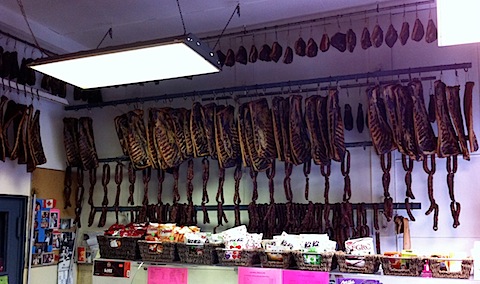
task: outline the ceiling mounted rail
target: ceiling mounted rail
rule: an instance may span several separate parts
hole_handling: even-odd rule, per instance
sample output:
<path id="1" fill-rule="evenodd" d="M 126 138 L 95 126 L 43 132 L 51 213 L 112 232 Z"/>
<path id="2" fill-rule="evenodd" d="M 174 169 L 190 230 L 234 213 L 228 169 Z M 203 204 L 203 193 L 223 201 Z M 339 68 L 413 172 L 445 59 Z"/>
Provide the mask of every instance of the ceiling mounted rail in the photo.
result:
<path id="1" fill-rule="evenodd" d="M 14 90 L 20 95 L 24 95 L 26 97 L 28 93 L 30 97 L 31 95 L 32 100 L 37 99 L 42 99 L 50 101 L 56 103 L 68 106 L 69 104 L 67 100 L 51 94 L 34 87 L 29 86 L 22 84 L 16 83 L 15 81 L 11 81 L 7 79 L 1 78 L 0 81 L 0 86 L 1 84 L 0 90 L 5 93 L 10 92 Z"/>
<path id="2" fill-rule="evenodd" d="M 404 9 L 413 7 L 417 8 L 418 6 L 427 5 L 432 6 L 432 4 L 435 5 L 435 0 L 428 0 L 424 1 L 420 1 L 416 2 L 393 5 L 389 6 L 381 7 L 377 5 L 373 8 L 342 14 L 338 14 L 329 16 L 294 22 L 251 29 L 250 30 L 244 29 L 240 31 L 232 32 L 223 34 L 222 37 L 244 36 L 248 34 L 262 33 L 267 31 L 276 30 L 280 30 L 286 28 L 305 25 L 310 25 L 315 23 L 319 23 L 323 24 L 327 21 L 333 20 L 337 20 L 341 18 L 349 18 L 359 16 L 364 17 L 368 14 L 377 14 L 383 12 Z M 214 35 L 200 38 L 204 41 L 216 40 L 220 35 Z"/>
<path id="3" fill-rule="evenodd" d="M 347 81 L 365 79 L 376 79 L 381 77 L 398 76 L 408 74 L 410 75 L 450 70 L 469 70 L 472 66 L 472 62 L 464 63 L 441 65 L 419 67 L 369 72 L 344 75 L 322 77 L 318 78 L 290 81 L 284 81 L 280 82 L 231 87 L 189 92 L 168 94 L 153 96 L 132 98 L 126 99 L 109 101 L 100 103 L 69 106 L 64 107 L 66 111 L 75 110 L 99 108 L 110 106 L 114 106 L 128 104 L 143 103 L 153 101 L 171 100 L 171 99 L 192 97 L 197 98 L 203 96 L 215 94 L 219 95 L 224 94 L 232 94 L 238 92 L 247 92 L 257 90 L 263 90 L 285 88 L 291 88 L 299 86 L 317 85 L 323 83 L 337 83 L 341 81 Z"/>
<path id="4" fill-rule="evenodd" d="M 2 35 L 12 39 L 12 40 L 20 42 L 31 47 L 40 51 L 49 56 L 57 55 L 57 54 L 49 50 L 39 47 L 32 43 L 26 40 L 20 38 L 11 34 L 0 30 L 0 35 Z"/>

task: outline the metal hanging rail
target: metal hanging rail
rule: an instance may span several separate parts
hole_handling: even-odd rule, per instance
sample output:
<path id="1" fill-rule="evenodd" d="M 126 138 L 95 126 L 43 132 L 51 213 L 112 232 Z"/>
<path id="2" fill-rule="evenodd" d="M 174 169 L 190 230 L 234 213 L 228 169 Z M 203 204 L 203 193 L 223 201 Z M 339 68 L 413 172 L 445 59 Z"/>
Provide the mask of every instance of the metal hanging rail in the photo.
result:
<path id="1" fill-rule="evenodd" d="M 86 109 L 99 108 L 107 106 L 113 106 L 126 104 L 143 103 L 151 101 L 169 100 L 177 98 L 198 97 L 206 95 L 234 93 L 239 92 L 247 92 L 255 90 L 263 90 L 279 88 L 290 88 L 296 86 L 302 86 L 333 82 L 385 77 L 390 76 L 397 76 L 407 74 L 419 74 L 423 73 L 462 69 L 466 70 L 472 68 L 472 62 L 467 63 L 463 63 L 409 68 L 359 73 L 344 75 L 331 76 L 309 79 L 260 84 L 222 88 L 198 91 L 159 95 L 155 96 L 141 97 L 118 100 L 92 104 L 87 104 L 71 106 L 66 106 L 65 111 Z"/>
<path id="2" fill-rule="evenodd" d="M 141 206 L 119 206 L 117 211 L 121 212 L 138 211 L 143 207 Z M 373 204 L 378 205 L 379 210 L 384 210 L 384 203 L 363 203 L 364 209 L 373 209 Z M 405 203 L 393 203 L 393 209 L 400 210 L 405 210 L 406 208 Z M 421 203 L 412 202 L 410 205 L 410 209 L 415 210 L 421 210 Z M 223 205 L 222 207 L 224 211 L 232 211 L 235 209 L 235 205 Z M 206 209 L 209 211 L 213 211 L 218 209 L 218 205 L 205 205 Z M 239 210 L 248 210 L 249 205 L 239 205 Z M 93 207 L 96 212 L 102 212 L 103 208 L 104 207 L 99 206 Z M 202 206 L 194 205 L 195 211 L 203 211 Z M 115 211 L 115 207 L 109 206 L 106 210 L 110 212 Z M 353 209 L 356 209 L 360 203 L 353 203 L 352 205 Z"/>
<path id="3" fill-rule="evenodd" d="M 250 34 L 260 33 L 272 30 L 278 30 L 295 26 L 309 25 L 310 24 L 319 23 L 323 24 L 327 21 L 334 20 L 341 18 L 349 18 L 359 16 L 365 17 L 368 14 L 377 14 L 381 12 L 403 9 L 425 5 L 435 5 L 435 0 L 429 0 L 425 1 L 421 1 L 417 2 L 394 5 L 391 6 L 381 7 L 377 4 L 375 8 L 368 9 L 354 12 L 323 17 L 282 24 L 269 26 L 247 30 L 245 29 L 241 31 L 227 33 L 222 35 L 222 37 L 244 36 Z M 214 40 L 218 39 L 220 35 L 213 35 L 200 38 L 204 41 Z"/>
<path id="4" fill-rule="evenodd" d="M 34 87 L 29 86 L 22 84 L 18 84 L 17 82 L 8 80 L 8 79 L 1 78 L 0 83 L 3 87 L 2 87 L 5 92 L 7 88 L 10 91 L 14 89 L 21 95 L 23 93 L 26 97 L 28 92 L 31 96 L 33 101 L 34 97 L 35 97 L 47 100 L 64 105 L 68 106 L 69 105 L 68 101 L 64 98 L 58 97 Z"/>
<path id="5" fill-rule="evenodd" d="M 98 159 L 98 162 L 101 163 L 110 163 L 117 162 L 128 161 L 131 159 L 127 156 L 118 156 L 120 157 L 102 158 Z M 345 143 L 345 146 L 348 148 L 359 147 L 364 147 L 362 148 L 373 146 L 373 145 L 371 141 L 364 141 L 362 142 L 349 142 Z"/>
<path id="6" fill-rule="evenodd" d="M 49 56 L 58 55 L 58 54 L 46 49 L 36 46 L 35 44 L 28 41 L 20 38 L 4 31 L 0 30 L 0 35 L 2 35 L 10 38 L 15 41 L 17 41 L 36 49 L 45 54 Z"/>

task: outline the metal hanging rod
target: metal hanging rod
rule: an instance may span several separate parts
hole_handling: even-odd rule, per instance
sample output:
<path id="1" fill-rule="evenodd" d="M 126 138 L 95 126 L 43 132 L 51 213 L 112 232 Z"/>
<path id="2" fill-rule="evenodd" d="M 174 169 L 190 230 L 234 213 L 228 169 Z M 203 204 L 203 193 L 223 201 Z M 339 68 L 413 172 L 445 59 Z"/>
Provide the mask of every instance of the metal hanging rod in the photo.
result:
<path id="1" fill-rule="evenodd" d="M 31 95 L 32 99 L 35 97 L 47 100 L 64 105 L 68 106 L 69 104 L 67 100 L 43 91 L 37 88 L 36 88 L 22 84 L 19 84 L 13 81 L 11 81 L 7 79 L 2 78 L 0 81 L 0 86 L 1 84 L 4 91 L 10 90 L 9 91 L 13 90 L 13 89 L 18 91 L 19 95 L 23 93 L 23 94 L 27 95 L 27 93 Z"/>
<path id="2" fill-rule="evenodd" d="M 0 30 L 0 34 L 10 38 L 14 40 L 22 43 L 38 50 L 49 56 L 58 55 L 58 54 L 46 49 L 42 48 L 41 48 L 30 42 L 26 40 L 20 38 L 4 31 Z"/>
<path id="3" fill-rule="evenodd" d="M 377 205 L 379 210 L 384 210 L 384 203 L 354 203 L 352 205 L 353 209 L 355 209 L 361 204 L 363 205 L 365 209 L 373 209 L 373 205 Z M 143 206 L 119 206 L 118 208 L 119 212 L 139 211 Z M 400 210 L 406 210 L 405 203 L 393 203 L 393 209 Z M 414 203 L 413 201 L 410 205 L 410 209 L 415 210 L 421 210 L 421 203 Z M 228 211 L 233 211 L 236 207 L 233 205 L 223 205 L 223 210 Z M 206 209 L 209 211 L 213 211 L 218 209 L 218 205 L 205 205 Z M 243 211 L 248 210 L 248 205 L 239 205 L 239 209 Z M 203 211 L 202 206 L 194 205 L 195 211 Z M 94 208 L 95 212 L 102 212 L 103 207 L 99 206 Z M 107 211 L 116 211 L 114 206 L 107 207 Z"/>
<path id="4" fill-rule="evenodd" d="M 376 6 L 375 8 L 342 14 L 335 15 L 312 19 L 293 22 L 277 25 L 268 26 L 260 28 L 253 29 L 227 33 L 221 37 L 225 37 L 240 36 L 250 34 L 260 33 L 272 30 L 277 30 L 287 28 L 294 26 L 299 26 L 312 24 L 317 23 L 324 23 L 330 20 L 336 20 L 340 18 L 345 18 L 359 16 L 366 16 L 366 14 L 378 13 L 388 11 L 400 9 L 404 9 L 412 7 L 417 7 L 421 5 L 430 5 L 435 4 L 435 0 L 429 0 L 425 1 L 421 1 L 412 3 L 408 3 L 383 7 Z M 201 37 L 202 40 L 207 41 L 217 39 L 219 35 Z"/>
<path id="5" fill-rule="evenodd" d="M 198 97 L 206 95 L 219 94 L 223 94 L 239 92 L 248 92 L 254 90 L 264 90 L 278 88 L 290 88 L 294 86 L 304 86 L 331 82 L 335 82 L 392 76 L 408 74 L 417 74 L 449 70 L 455 70 L 462 69 L 466 70 L 472 67 L 472 62 L 465 63 L 409 68 L 379 71 L 332 76 L 309 79 L 290 81 L 284 81 L 280 82 L 222 88 L 199 91 L 159 95 L 155 96 L 141 97 L 118 100 L 104 102 L 100 103 L 69 106 L 64 107 L 66 111 L 84 109 L 101 108 L 107 106 L 113 106 L 126 104 L 141 103 L 152 101 L 169 100 L 177 98 Z"/>
<path id="6" fill-rule="evenodd" d="M 288 90 L 288 93 L 282 90 L 280 91 L 267 92 L 246 94 L 233 96 L 214 96 L 210 97 L 202 98 L 202 102 L 226 100 L 231 99 L 236 100 L 249 98 L 260 97 L 273 96 L 282 95 L 286 95 L 294 93 L 307 93 L 320 91 L 324 91 L 329 89 L 332 87 L 327 86 L 319 88 L 301 88 L 294 90 Z M 401 83 L 407 83 L 411 81 L 408 79 L 403 79 L 399 80 L 392 80 L 375 82 L 346 84 L 335 86 L 341 89 L 359 88 L 364 87 L 373 86 L 377 84 L 381 85 Z M 438 79 L 436 76 L 419 77 L 420 81 L 430 81 Z"/>
<path id="7" fill-rule="evenodd" d="M 117 162 L 128 161 L 131 159 L 127 156 L 120 156 L 118 157 L 106 158 L 102 158 L 98 159 L 98 162 L 101 163 L 110 163 Z M 359 147 L 364 147 L 362 148 L 373 146 L 373 145 L 371 141 L 363 141 L 361 142 L 349 142 L 345 143 L 345 146 L 348 148 Z"/>

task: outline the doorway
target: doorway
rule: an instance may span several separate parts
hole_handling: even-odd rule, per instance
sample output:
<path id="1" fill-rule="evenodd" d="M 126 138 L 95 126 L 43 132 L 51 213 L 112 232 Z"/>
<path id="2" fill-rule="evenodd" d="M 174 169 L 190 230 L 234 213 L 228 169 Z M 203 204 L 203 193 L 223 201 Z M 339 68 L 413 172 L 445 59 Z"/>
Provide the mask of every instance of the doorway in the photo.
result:
<path id="1" fill-rule="evenodd" d="M 23 273 L 25 258 L 24 256 L 26 236 L 25 232 L 26 228 L 26 215 L 27 197 L 17 196 L 12 196 L 0 195 L 0 276 L 8 276 L 8 283 L 23 283 Z"/>

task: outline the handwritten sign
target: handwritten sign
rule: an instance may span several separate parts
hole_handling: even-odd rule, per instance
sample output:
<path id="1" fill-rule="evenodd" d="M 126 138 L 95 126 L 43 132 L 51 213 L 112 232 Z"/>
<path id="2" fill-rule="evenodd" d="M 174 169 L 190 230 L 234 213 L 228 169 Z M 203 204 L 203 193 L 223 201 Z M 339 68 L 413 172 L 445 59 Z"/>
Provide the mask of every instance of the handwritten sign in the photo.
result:
<path id="1" fill-rule="evenodd" d="M 343 278 L 337 278 L 336 280 L 336 284 L 377 284 L 381 283 L 377 280 L 367 279 Z"/>
<path id="2" fill-rule="evenodd" d="M 166 283 L 171 284 L 187 284 L 188 280 L 188 268 L 179 268 L 157 267 L 148 267 L 148 279 L 147 284 L 162 284 Z"/>
<path id="3" fill-rule="evenodd" d="M 282 270 L 278 269 L 255 268 L 243 267 L 238 267 L 238 284 L 282 284 Z"/>
<path id="4" fill-rule="evenodd" d="M 285 270 L 283 270 L 283 284 L 306 284 L 304 283 L 313 284 L 329 284 L 329 272 L 307 271 Z"/>

